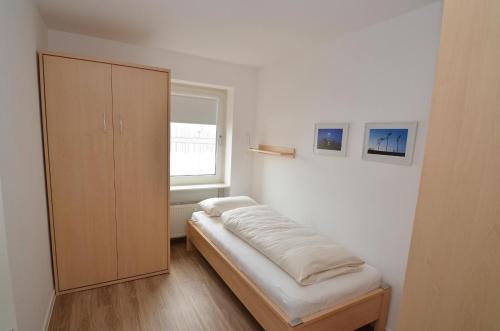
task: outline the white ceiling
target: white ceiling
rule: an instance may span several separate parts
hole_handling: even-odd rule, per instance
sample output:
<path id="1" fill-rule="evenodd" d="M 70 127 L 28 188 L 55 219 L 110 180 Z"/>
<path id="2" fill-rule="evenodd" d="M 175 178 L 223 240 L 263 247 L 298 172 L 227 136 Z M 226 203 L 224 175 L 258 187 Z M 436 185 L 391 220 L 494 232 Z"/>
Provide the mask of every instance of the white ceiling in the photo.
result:
<path id="1" fill-rule="evenodd" d="M 304 49 L 321 42 L 387 19 L 426 5 L 437 0 L 36 0 L 42 16 L 49 28 L 136 44 L 143 46 L 161 48 L 230 62 L 255 66 L 261 66 L 286 56 L 291 52 Z"/>

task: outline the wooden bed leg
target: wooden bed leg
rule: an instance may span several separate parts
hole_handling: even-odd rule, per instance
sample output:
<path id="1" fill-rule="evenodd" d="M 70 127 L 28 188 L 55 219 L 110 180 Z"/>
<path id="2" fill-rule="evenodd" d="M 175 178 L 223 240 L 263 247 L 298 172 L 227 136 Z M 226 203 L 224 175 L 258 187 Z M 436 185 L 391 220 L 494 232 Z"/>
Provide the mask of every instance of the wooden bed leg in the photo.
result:
<path id="1" fill-rule="evenodd" d="M 380 313 L 378 320 L 373 323 L 373 330 L 376 331 L 385 331 L 386 329 L 387 320 L 389 308 L 391 293 L 391 287 L 387 285 L 384 284 L 383 287 L 384 291 Z"/>
<path id="2" fill-rule="evenodd" d="M 193 250 L 193 245 L 190 239 L 190 235 L 189 224 L 190 220 L 189 219 L 186 223 L 186 250 L 189 252 Z"/>

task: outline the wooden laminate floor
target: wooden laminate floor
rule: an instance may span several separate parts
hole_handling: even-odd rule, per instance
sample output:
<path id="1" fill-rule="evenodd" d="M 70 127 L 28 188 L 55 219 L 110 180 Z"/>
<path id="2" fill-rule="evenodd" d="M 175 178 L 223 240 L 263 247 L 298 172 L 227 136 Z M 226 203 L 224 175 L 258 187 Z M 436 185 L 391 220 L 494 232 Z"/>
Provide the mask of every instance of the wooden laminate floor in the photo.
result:
<path id="1" fill-rule="evenodd" d="M 186 252 L 184 241 L 173 241 L 171 247 L 171 271 L 169 275 L 163 275 L 80 292 L 62 295 L 56 298 L 49 330 L 132 330 L 152 331 L 164 330 L 263 330 L 198 252 Z"/>
<path id="2" fill-rule="evenodd" d="M 214 331 L 263 330 L 256 321 L 198 252 L 186 252 L 184 241 L 173 241 L 171 247 L 171 271 L 169 275 L 163 275 L 80 292 L 62 295 L 56 298 L 49 330 L 54 331 L 76 330 L 80 331 L 89 330 L 103 331 L 110 330 L 172 331 L 177 330 L 189 331 L 206 330 Z"/>

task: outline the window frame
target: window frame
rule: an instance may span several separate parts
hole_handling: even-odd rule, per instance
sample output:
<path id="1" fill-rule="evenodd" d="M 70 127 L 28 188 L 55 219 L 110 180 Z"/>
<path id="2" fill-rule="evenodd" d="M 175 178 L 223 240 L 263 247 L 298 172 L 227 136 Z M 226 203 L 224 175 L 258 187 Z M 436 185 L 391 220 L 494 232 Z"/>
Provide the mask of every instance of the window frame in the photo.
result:
<path id="1" fill-rule="evenodd" d="M 224 183 L 225 175 L 226 134 L 226 111 L 228 94 L 226 90 L 186 83 L 172 82 L 171 87 L 171 96 L 179 96 L 208 99 L 216 101 L 217 106 L 216 125 L 216 154 L 215 175 L 184 175 L 170 176 L 170 182 L 172 186 L 195 185 L 218 184 Z"/>

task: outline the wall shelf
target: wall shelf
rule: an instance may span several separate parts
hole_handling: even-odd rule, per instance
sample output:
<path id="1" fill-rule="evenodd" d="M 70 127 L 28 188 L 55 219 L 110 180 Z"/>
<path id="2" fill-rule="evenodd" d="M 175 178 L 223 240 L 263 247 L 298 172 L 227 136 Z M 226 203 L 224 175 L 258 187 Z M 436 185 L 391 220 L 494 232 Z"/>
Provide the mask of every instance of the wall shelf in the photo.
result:
<path id="1" fill-rule="evenodd" d="M 290 158 L 295 158 L 295 148 L 282 147 L 267 145 L 263 145 L 261 144 L 257 146 L 259 147 L 251 147 L 250 146 L 249 151 L 257 153 L 272 155 Z"/>

